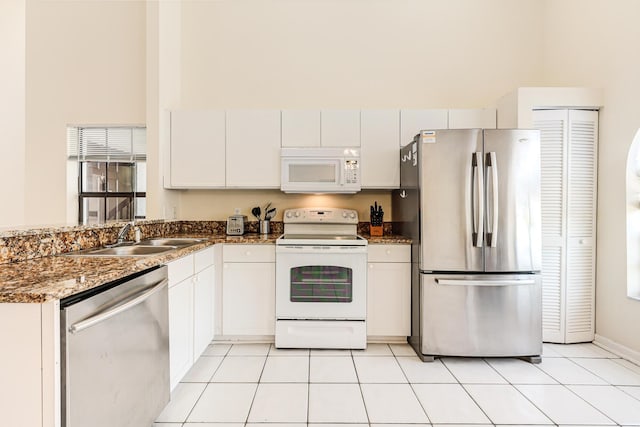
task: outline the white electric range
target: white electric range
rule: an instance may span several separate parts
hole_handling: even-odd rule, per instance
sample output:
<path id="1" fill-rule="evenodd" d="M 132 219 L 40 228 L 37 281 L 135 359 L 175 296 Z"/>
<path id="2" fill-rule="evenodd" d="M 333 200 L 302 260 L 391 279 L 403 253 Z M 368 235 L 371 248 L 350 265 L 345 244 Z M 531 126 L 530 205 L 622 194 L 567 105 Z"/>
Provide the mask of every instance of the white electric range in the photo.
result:
<path id="1" fill-rule="evenodd" d="M 307 348 L 366 349 L 367 240 L 357 235 L 358 214 L 355 210 L 335 208 L 301 208 L 286 210 L 284 214 L 284 235 L 276 240 L 276 321 L 275 344 L 276 348 Z"/>

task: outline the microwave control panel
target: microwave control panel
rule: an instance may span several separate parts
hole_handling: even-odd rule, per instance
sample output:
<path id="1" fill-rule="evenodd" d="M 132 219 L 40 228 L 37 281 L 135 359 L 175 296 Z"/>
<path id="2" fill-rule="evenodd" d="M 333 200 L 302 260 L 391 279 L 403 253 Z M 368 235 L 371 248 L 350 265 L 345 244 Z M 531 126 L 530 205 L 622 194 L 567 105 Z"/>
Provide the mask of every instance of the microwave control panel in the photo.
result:
<path id="1" fill-rule="evenodd" d="M 357 184 L 359 181 L 359 160 L 345 160 L 345 184 Z"/>

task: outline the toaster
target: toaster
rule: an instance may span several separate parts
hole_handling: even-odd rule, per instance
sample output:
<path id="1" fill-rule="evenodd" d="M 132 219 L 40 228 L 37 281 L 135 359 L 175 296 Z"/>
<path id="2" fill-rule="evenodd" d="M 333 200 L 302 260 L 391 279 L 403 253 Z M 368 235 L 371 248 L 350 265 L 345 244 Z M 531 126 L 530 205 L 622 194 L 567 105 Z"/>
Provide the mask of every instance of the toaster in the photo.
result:
<path id="1" fill-rule="evenodd" d="M 247 216 L 243 215 L 233 215 L 228 217 L 227 221 L 226 230 L 226 235 L 243 235 L 247 229 L 245 229 L 247 222 Z"/>

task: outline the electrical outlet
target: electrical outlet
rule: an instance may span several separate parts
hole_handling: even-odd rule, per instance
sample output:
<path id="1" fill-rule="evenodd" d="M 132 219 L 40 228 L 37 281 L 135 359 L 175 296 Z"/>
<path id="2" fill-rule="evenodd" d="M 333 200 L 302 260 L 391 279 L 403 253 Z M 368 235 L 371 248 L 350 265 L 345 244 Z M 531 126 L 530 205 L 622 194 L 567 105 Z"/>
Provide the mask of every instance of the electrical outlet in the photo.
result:
<path id="1" fill-rule="evenodd" d="M 234 215 L 240 215 L 241 211 L 241 209 L 239 208 L 234 208 Z"/>

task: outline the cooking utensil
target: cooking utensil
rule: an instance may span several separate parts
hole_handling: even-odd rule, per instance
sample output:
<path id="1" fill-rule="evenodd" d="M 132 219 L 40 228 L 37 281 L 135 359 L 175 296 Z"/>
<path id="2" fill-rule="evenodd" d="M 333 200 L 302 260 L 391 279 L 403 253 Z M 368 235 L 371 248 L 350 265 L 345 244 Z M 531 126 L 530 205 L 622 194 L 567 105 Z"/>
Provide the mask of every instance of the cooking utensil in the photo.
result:
<path id="1" fill-rule="evenodd" d="M 260 217 L 261 213 L 261 208 L 259 207 L 253 207 L 251 211 L 252 215 L 259 221 L 262 219 Z"/>
<path id="2" fill-rule="evenodd" d="M 276 208 L 270 208 L 265 214 L 265 220 L 270 220 L 274 217 L 276 212 Z"/>
<path id="3" fill-rule="evenodd" d="M 270 208 L 272 203 L 270 202 L 268 202 L 266 206 L 264 208 L 265 216 L 265 220 L 267 219 L 266 216 L 266 215 Z"/>

